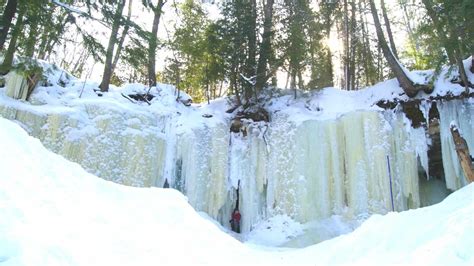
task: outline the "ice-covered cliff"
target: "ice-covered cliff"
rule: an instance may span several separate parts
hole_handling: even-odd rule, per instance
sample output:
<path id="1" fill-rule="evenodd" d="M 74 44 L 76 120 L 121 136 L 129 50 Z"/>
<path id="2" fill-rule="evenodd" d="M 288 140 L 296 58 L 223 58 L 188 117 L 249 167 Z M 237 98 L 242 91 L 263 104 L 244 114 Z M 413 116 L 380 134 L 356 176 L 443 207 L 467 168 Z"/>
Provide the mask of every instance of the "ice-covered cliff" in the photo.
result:
<path id="1" fill-rule="evenodd" d="M 63 75 L 54 73 L 51 87 L 37 87 L 29 102 L 15 100 L 6 96 L 6 89 L 0 89 L 0 116 L 17 122 L 33 136 L 39 138 L 47 148 L 81 165 L 88 171 L 108 180 L 132 186 L 162 186 L 166 183 L 184 193 L 192 206 L 216 219 L 226 227 L 236 202 L 238 187 L 243 232 L 249 232 L 260 222 L 276 215 L 286 215 L 301 223 L 325 219 L 333 215 L 340 215 L 349 219 L 374 213 L 385 213 L 393 209 L 399 211 L 423 206 L 422 198 L 432 197 L 430 190 L 419 186 L 431 186 L 435 183 L 424 182 L 429 176 L 429 163 L 428 152 L 431 142 L 424 127 L 414 128 L 401 109 L 384 110 L 374 105 L 379 100 L 403 99 L 394 79 L 359 92 L 345 92 L 333 89 L 302 94 L 296 101 L 283 91 L 264 106 L 270 113 L 270 122 L 248 123 L 247 134 L 229 132 L 232 115 L 224 112 L 229 106 L 224 98 L 208 105 L 187 107 L 176 101 L 174 89 L 170 86 L 161 85 L 151 91 L 155 97 L 150 104 L 134 103 L 122 96 L 147 90 L 144 86 L 136 84 L 113 89 L 101 96 L 92 90 L 96 84 L 89 84 L 70 78 L 64 87 L 56 85 Z M 468 142 L 471 154 L 474 150 L 474 132 L 473 128 L 474 100 L 469 98 L 464 100 L 438 101 L 444 175 L 430 178 L 445 181 L 446 186 L 438 189 L 456 190 L 465 185 L 449 131 L 449 126 L 454 120 Z M 454 93 L 463 89 L 440 81 L 434 93 L 443 93 L 448 86 Z"/>

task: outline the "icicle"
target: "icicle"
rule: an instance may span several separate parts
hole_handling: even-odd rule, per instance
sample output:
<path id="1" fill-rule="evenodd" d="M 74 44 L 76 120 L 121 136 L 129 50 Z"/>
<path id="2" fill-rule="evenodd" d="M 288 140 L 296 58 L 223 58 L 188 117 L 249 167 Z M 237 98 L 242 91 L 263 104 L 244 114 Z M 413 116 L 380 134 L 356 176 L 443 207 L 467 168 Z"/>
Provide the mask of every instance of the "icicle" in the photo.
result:
<path id="1" fill-rule="evenodd" d="M 440 117 L 440 132 L 443 164 L 447 188 L 451 190 L 456 190 L 466 185 L 466 183 L 455 149 L 450 130 L 450 124 L 454 121 L 457 125 L 460 131 L 467 142 L 471 156 L 474 156 L 474 126 L 474 103 L 468 99 L 462 100 L 454 100 L 446 102 L 440 102 L 438 106 Z"/>

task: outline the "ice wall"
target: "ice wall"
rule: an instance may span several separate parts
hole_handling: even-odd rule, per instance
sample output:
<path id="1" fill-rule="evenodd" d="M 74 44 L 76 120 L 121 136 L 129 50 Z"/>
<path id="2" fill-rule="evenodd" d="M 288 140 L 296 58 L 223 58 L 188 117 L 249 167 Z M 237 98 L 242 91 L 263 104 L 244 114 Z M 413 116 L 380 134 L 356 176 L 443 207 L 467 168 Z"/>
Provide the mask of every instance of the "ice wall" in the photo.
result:
<path id="1" fill-rule="evenodd" d="M 20 108 L 13 106 L 0 106 L 0 114 L 5 118 L 17 121 L 33 136 L 39 138 L 47 148 L 74 162 L 81 164 L 86 170 L 108 180 L 132 186 L 153 186 L 160 185 L 157 181 L 162 178 L 166 153 L 164 130 L 166 124 L 170 122 L 166 116 L 158 117 L 144 114 L 138 115 L 133 115 L 123 110 L 110 108 L 102 105 L 89 104 L 79 108 L 62 108 L 45 109 L 40 106 L 24 106 Z"/>
<path id="2" fill-rule="evenodd" d="M 252 123 L 248 125 L 246 136 L 229 132 L 230 121 L 214 119 L 212 123 L 205 119 L 186 130 L 176 131 L 179 119 L 176 115 L 129 111 L 122 108 L 85 101 L 75 108 L 61 107 L 52 108 L 26 105 L 0 105 L 0 114 L 4 117 L 17 121 L 34 136 L 42 140 L 46 147 L 81 165 L 87 170 L 105 179 L 128 185 L 162 187 L 166 179 L 171 187 L 181 190 L 197 210 L 206 212 L 225 226 L 229 226 L 230 215 L 235 205 L 237 184 L 240 179 L 240 209 L 242 213 L 242 232 L 249 232 L 260 221 L 279 214 L 285 214 L 302 223 L 327 218 L 334 214 L 355 217 L 372 213 L 385 213 L 391 210 L 390 176 L 392 179 L 393 202 L 395 210 L 399 211 L 420 206 L 419 180 L 419 162 L 427 170 L 427 151 L 429 142 L 423 128 L 413 129 L 408 120 L 401 111 L 356 111 L 331 120 L 308 119 L 300 122 L 283 113 L 273 113 L 271 123 Z M 469 144 L 472 154 L 474 137 L 472 124 L 473 104 L 467 100 L 462 102 L 454 101 L 440 104 L 441 131 L 446 179 L 449 188 L 456 189 L 464 184 L 449 133 L 449 124 L 455 120 Z M 387 156 L 390 163 L 390 175 L 388 169 Z"/>
<path id="3" fill-rule="evenodd" d="M 240 210 L 243 214 L 241 226 L 243 232 L 248 232 L 260 221 L 279 214 L 285 214 L 302 223 L 327 218 L 334 214 L 341 214 L 352 217 L 374 213 L 385 213 L 391 210 L 390 180 L 387 161 L 387 156 L 390 160 L 394 208 L 398 211 L 420 206 L 418 168 L 418 160 L 425 160 L 428 142 L 423 128 L 411 129 L 410 122 L 402 113 L 362 111 L 345 115 L 336 120 L 295 122 L 286 115 L 275 114 L 268 125 L 260 123 L 248 125 L 247 135 L 228 133 L 228 125 L 224 123 L 211 128 L 204 126 L 178 137 L 174 187 L 183 191 L 198 210 L 205 211 L 228 227 L 230 214 L 235 205 L 237 184 L 240 179 Z"/>
<path id="4" fill-rule="evenodd" d="M 463 173 L 459 162 L 450 130 L 451 123 L 455 123 L 458 127 L 462 136 L 467 142 L 471 156 L 474 156 L 474 103 L 473 99 L 465 99 L 461 100 L 443 101 L 438 104 L 438 108 L 440 116 L 440 130 L 443 164 L 447 188 L 455 191 L 468 183 Z"/>

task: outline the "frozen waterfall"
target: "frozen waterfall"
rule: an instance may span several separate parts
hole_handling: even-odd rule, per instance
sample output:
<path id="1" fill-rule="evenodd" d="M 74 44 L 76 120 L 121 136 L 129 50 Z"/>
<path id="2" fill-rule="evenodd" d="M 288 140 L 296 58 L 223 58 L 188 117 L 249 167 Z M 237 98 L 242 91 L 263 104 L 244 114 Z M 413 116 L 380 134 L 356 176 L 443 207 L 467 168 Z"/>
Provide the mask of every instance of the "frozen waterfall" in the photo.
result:
<path id="1" fill-rule="evenodd" d="M 179 114 L 166 114 L 160 115 L 144 112 L 129 112 L 112 105 L 102 106 L 91 101 L 78 108 L 32 106 L 28 105 L 0 104 L 0 115 L 18 122 L 32 135 L 42 140 L 45 146 L 72 161 L 79 163 L 87 170 L 105 179 L 132 186 L 162 186 L 166 179 L 172 187 L 182 191 L 197 210 L 206 212 L 225 226 L 229 226 L 229 217 L 235 205 L 237 184 L 240 179 L 240 209 L 242 213 L 242 232 L 250 232 L 258 222 L 280 214 L 285 214 L 302 223 L 327 218 L 335 214 L 351 217 L 373 213 L 384 213 L 391 211 L 392 201 L 390 183 L 392 178 L 393 203 L 396 211 L 420 207 L 420 188 L 419 178 L 428 178 L 422 174 L 428 172 L 428 152 L 430 141 L 423 127 L 415 129 L 411 127 L 410 122 L 401 111 L 359 111 L 346 114 L 331 120 L 308 119 L 303 121 L 294 121 L 287 115 L 273 112 L 270 123 L 252 123 L 248 125 L 246 136 L 229 132 L 230 122 L 225 120 L 209 123 L 204 119 L 190 130 L 176 131 Z M 468 99 L 438 103 L 439 108 L 444 169 L 447 189 L 456 190 L 466 184 L 459 165 L 449 130 L 450 122 L 455 121 L 468 142 L 471 154 L 474 150 L 474 103 Z"/>

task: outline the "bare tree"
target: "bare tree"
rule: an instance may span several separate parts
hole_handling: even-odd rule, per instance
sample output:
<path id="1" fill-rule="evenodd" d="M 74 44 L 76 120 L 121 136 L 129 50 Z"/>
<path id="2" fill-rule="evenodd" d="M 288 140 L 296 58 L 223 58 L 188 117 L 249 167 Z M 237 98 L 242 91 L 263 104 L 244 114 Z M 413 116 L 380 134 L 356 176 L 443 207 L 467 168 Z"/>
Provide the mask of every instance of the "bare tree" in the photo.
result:
<path id="1" fill-rule="evenodd" d="M 159 0 L 157 4 L 155 5 L 149 1 L 148 6 L 153 10 L 154 16 L 152 30 L 150 37 L 148 51 L 148 78 L 150 87 L 156 86 L 157 83 L 156 78 L 156 72 L 155 68 L 156 60 L 156 52 L 158 39 L 157 38 L 158 29 L 163 7 L 167 0 Z"/>
<path id="2" fill-rule="evenodd" d="M 387 11 L 385 5 L 384 0 L 381 0 L 381 3 L 382 15 L 384 19 L 384 23 L 387 31 L 387 34 L 392 52 L 397 60 L 399 59 L 398 54 L 394 40 L 392 30 L 390 25 L 390 21 L 388 17 Z"/>
<path id="3" fill-rule="evenodd" d="M 415 97 L 419 90 L 424 89 L 428 91 L 430 87 L 422 85 L 415 85 L 413 82 L 407 75 L 402 68 L 400 64 L 390 49 L 386 42 L 375 4 L 373 0 L 369 0 L 370 7 L 374 22 L 379 45 L 382 50 L 384 56 L 391 69 L 405 93 L 410 97 Z"/>
<path id="4" fill-rule="evenodd" d="M 119 0 L 113 18 L 111 34 L 109 39 L 108 46 L 106 52 L 106 59 L 104 65 L 104 71 L 102 81 L 99 87 L 102 92 L 108 91 L 112 74 L 113 74 L 112 63 L 114 52 L 115 45 L 117 44 L 117 36 L 120 26 L 121 22 L 122 14 L 125 4 L 125 0 Z"/>
<path id="5" fill-rule="evenodd" d="M 130 26 L 131 17 L 132 11 L 132 6 L 133 0 L 129 0 L 128 10 L 127 17 L 124 27 L 119 40 L 115 54 L 112 65 L 112 72 L 114 71 L 118 62 L 120 58 L 121 53 L 123 49 L 123 45 L 126 37 L 128 33 Z"/>

